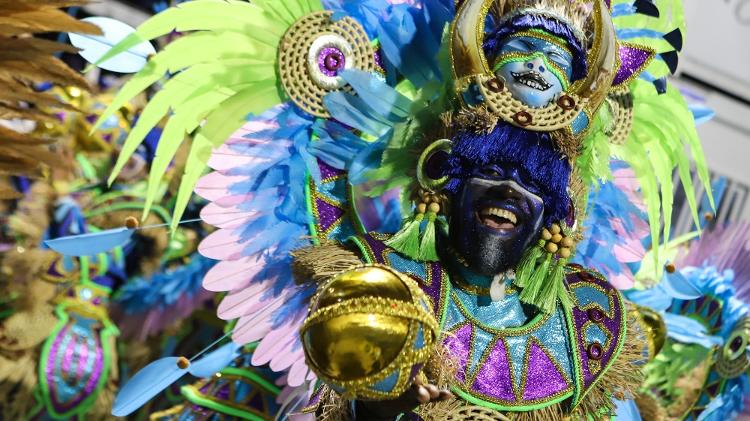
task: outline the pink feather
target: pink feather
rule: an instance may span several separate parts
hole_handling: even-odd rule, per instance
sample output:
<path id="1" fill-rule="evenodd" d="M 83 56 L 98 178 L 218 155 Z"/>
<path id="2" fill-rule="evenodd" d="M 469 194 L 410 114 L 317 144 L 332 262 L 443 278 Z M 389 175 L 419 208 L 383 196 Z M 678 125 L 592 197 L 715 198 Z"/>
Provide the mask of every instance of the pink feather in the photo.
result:
<path id="1" fill-rule="evenodd" d="M 200 215 L 204 222 L 220 228 L 234 228 L 247 223 L 250 220 L 258 216 L 258 212 L 242 210 L 235 206 L 227 207 L 221 207 L 214 203 L 210 203 L 202 208 Z"/>
<path id="2" fill-rule="evenodd" d="M 213 266 L 206 274 L 203 281 L 203 287 L 207 290 L 216 292 L 237 290 L 247 286 L 250 282 L 251 278 L 264 269 L 262 258 L 258 254 L 240 259 L 231 261 L 222 261 Z"/>
<path id="3" fill-rule="evenodd" d="M 227 320 L 249 315 L 255 312 L 262 311 L 272 305 L 277 301 L 285 296 L 276 297 L 272 297 L 264 299 L 262 298 L 268 289 L 273 285 L 269 282 L 262 283 L 256 282 L 245 288 L 227 295 L 222 300 L 217 309 L 217 313 L 220 318 Z M 274 307 L 277 308 L 278 304 Z"/>
<path id="4" fill-rule="evenodd" d="M 282 326 L 270 332 L 267 336 L 262 339 L 253 353 L 252 364 L 258 366 L 269 363 L 278 353 L 287 348 L 295 341 L 297 332 L 293 329 L 289 329 L 289 326 Z"/>
<path id="5" fill-rule="evenodd" d="M 295 351 L 291 349 L 297 342 L 298 344 L 296 337 L 287 347 L 279 352 L 271 361 L 269 367 L 276 372 L 286 370 L 299 360 L 305 360 L 305 355 L 301 348 Z"/>
<path id="6" fill-rule="evenodd" d="M 234 342 L 242 345 L 259 340 L 262 338 L 271 330 L 272 324 L 271 320 L 260 320 L 256 321 L 251 317 L 244 317 L 239 319 L 237 324 L 238 328 L 235 328 L 232 337 Z M 250 323 L 247 322 L 249 319 Z"/>
<path id="7" fill-rule="evenodd" d="M 204 256 L 212 259 L 221 260 L 233 260 L 240 259 L 245 246 L 241 243 L 239 234 L 235 234 L 233 230 L 221 229 L 212 233 L 202 240 L 198 248 L 200 253 Z"/>
<path id="8" fill-rule="evenodd" d="M 308 374 L 308 368 L 306 364 L 304 358 L 294 363 L 291 368 L 289 372 L 288 379 L 288 384 L 293 387 L 303 384 Z"/>
<path id="9" fill-rule="evenodd" d="M 228 176 L 218 172 L 212 172 L 198 179 L 194 192 L 204 199 L 211 201 L 215 201 L 229 195 L 228 187 L 234 183 L 244 181 L 246 177 L 240 176 Z"/>

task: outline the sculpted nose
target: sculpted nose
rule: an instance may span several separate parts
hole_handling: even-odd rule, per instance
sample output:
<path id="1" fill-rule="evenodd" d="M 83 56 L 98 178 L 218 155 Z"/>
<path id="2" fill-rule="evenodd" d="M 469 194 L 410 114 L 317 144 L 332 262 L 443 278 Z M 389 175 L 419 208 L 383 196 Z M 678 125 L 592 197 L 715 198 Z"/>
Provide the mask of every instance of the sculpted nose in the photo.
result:
<path id="1" fill-rule="evenodd" d="M 544 73 L 546 71 L 546 67 L 543 60 L 539 57 L 536 57 L 526 63 L 526 67 L 530 70 L 536 70 L 540 72 L 540 73 Z"/>

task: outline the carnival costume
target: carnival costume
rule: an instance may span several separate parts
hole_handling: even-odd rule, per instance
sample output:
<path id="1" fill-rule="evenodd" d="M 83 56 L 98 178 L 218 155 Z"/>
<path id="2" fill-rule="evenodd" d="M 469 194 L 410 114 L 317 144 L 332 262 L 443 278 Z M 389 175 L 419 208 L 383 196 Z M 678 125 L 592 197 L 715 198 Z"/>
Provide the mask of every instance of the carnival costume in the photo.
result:
<path id="1" fill-rule="evenodd" d="M 230 333 L 235 344 L 256 343 L 249 362 L 283 374 L 282 414 L 314 414 L 321 419 L 360 418 L 362 401 L 396 399 L 417 379 L 450 388 L 457 399 L 418 406 L 411 415 L 425 419 L 603 419 L 638 396 L 642 366 L 659 351 L 659 317 L 630 303 L 600 273 L 569 263 L 581 238 L 589 190 L 610 175 L 610 157 L 622 158 L 633 170 L 645 201 L 652 241 L 659 245 L 661 216 L 669 239 L 673 169 L 678 171 L 697 220 L 686 146 L 707 189 L 708 176 L 692 116 L 681 95 L 665 81 L 676 65 L 683 27 L 681 2 L 526 0 L 425 1 L 412 4 L 343 1 L 195 0 L 157 14 L 98 60 L 101 64 L 147 41 L 175 31 L 188 32 L 155 55 L 123 87 L 99 121 L 104 121 L 143 89 L 164 80 L 128 136 L 111 178 L 115 177 L 152 127 L 165 117 L 167 121 L 151 167 L 144 216 L 155 202 L 160 178 L 188 133 L 193 140 L 175 205 L 173 227 L 178 224 L 193 191 L 210 202 L 200 214 L 204 221 L 219 228 L 199 245 L 202 255 L 219 261 L 203 279 L 204 289 L 226 293 L 218 309 L 219 318 L 236 321 Z M 201 359 L 172 357 L 154 362 L 122 389 L 113 413 L 126 416 L 180 376 L 236 361 L 236 346 Z M 404 210 L 403 224 L 388 233 L 386 220 Z M 401 207 L 373 199 L 391 195 L 400 190 Z M 229 396 L 217 410 L 237 409 Z M 206 165 L 215 171 L 202 177 Z"/>

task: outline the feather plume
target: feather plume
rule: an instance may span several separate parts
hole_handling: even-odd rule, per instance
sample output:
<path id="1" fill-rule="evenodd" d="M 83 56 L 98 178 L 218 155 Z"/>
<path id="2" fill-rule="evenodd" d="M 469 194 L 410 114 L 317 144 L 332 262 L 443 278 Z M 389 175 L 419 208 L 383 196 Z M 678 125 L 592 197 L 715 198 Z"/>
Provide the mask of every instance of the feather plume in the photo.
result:
<path id="1" fill-rule="evenodd" d="M 76 51 L 72 46 L 34 37 L 35 34 L 60 31 L 99 34 L 100 28 L 73 18 L 59 8 L 85 4 L 84 0 L 1 0 L 0 5 L 0 120 L 24 119 L 41 122 L 52 119 L 52 113 L 58 109 L 74 110 L 71 106 L 49 93 L 37 91 L 36 86 L 43 83 L 87 89 L 88 85 L 83 77 L 56 57 L 55 53 Z M 50 151 L 49 146 L 53 141 L 4 127 L 0 127 L 0 175 L 20 175 L 39 178 L 43 175 L 45 165 L 52 165 L 58 156 Z M 3 188 L 0 192 L 0 199 L 7 198 L 13 193 Z"/>

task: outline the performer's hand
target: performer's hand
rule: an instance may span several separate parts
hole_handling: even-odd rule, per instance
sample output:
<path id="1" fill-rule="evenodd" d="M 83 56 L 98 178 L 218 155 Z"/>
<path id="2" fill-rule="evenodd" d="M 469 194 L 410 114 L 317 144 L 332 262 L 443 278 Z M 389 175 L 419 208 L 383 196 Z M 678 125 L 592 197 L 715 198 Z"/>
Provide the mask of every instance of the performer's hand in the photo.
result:
<path id="1" fill-rule="evenodd" d="M 419 380 L 415 380 L 414 384 L 405 392 L 399 397 L 393 400 L 385 401 L 357 401 L 355 406 L 356 414 L 356 421 L 391 421 L 400 414 L 411 411 L 419 405 L 434 402 L 444 401 L 453 398 L 453 394 L 447 389 L 440 389 L 436 386 L 431 384 L 422 384 Z"/>

